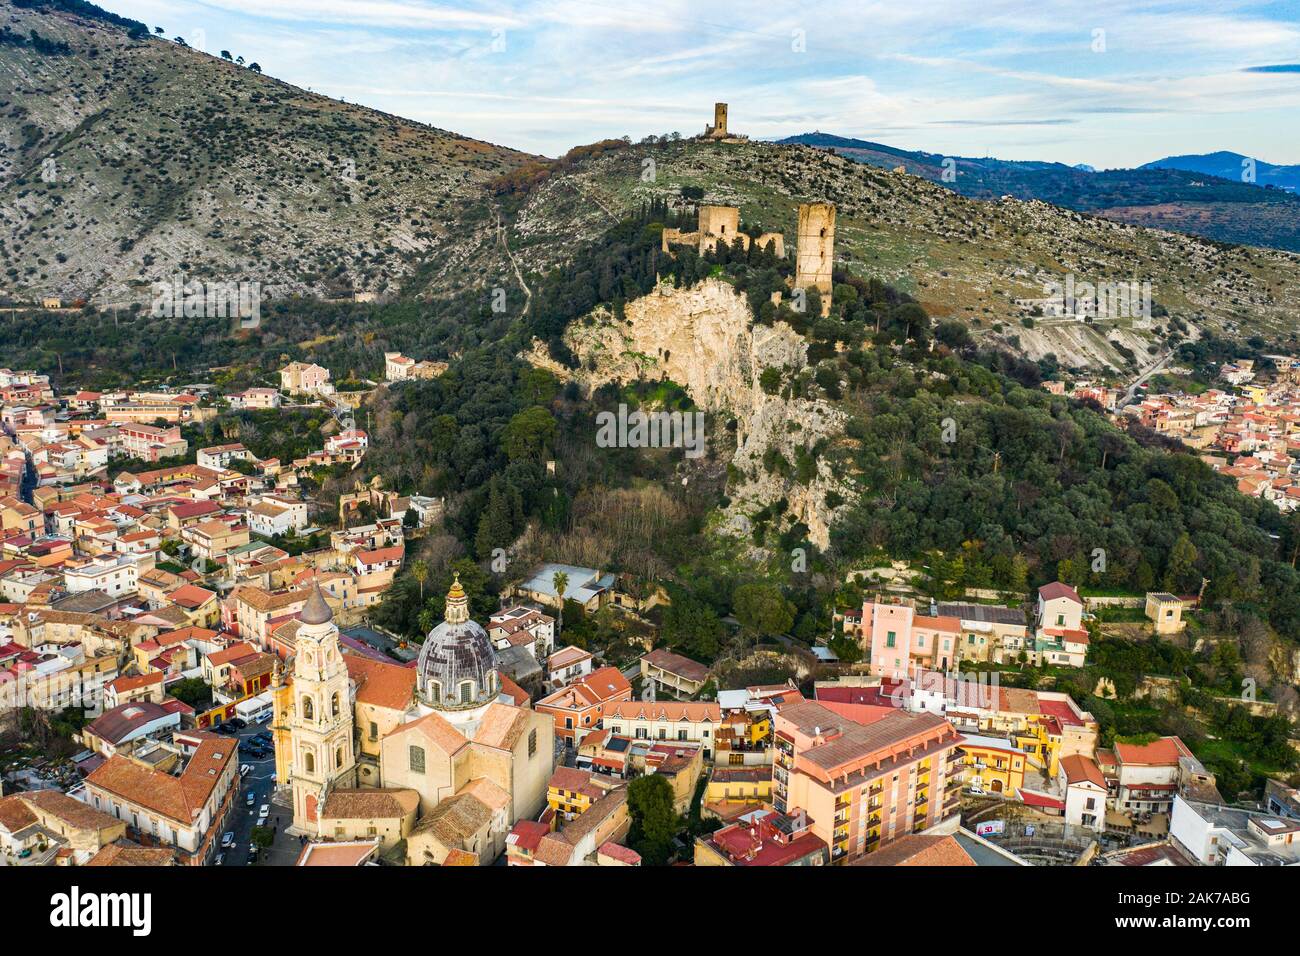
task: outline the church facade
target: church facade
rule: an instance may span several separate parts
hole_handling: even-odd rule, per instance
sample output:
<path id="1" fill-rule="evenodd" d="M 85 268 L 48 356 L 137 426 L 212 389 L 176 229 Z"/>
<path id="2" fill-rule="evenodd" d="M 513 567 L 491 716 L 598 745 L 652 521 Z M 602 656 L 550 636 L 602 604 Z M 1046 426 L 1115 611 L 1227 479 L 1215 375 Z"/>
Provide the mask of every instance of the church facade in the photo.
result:
<path id="1" fill-rule="evenodd" d="M 290 787 L 293 800 L 293 832 L 321 840 L 379 838 L 386 853 L 404 841 L 408 865 L 441 864 L 450 854 L 488 864 L 504 850 L 504 838 L 518 819 L 535 819 L 545 806 L 547 784 L 554 766 L 554 723 L 550 716 L 533 712 L 526 697 L 501 676 L 495 649 L 485 630 L 470 618 L 468 598 L 457 579 L 448 593 L 446 619 L 428 634 L 414 668 L 342 652 L 330 610 L 317 589 L 302 610 L 290 662 L 275 692 L 276 779 Z"/>

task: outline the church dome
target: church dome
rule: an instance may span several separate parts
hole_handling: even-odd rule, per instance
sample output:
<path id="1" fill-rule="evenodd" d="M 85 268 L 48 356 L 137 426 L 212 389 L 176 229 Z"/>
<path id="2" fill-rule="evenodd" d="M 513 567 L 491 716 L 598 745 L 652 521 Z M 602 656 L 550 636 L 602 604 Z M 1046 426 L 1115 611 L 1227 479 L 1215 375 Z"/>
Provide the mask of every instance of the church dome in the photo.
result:
<path id="1" fill-rule="evenodd" d="M 438 710 L 466 710 L 481 707 L 496 699 L 500 692 L 497 654 L 485 630 L 469 617 L 468 598 L 457 577 L 448 593 L 446 604 L 446 619 L 429 632 L 419 654 L 417 665 L 417 693 L 423 703 Z"/>

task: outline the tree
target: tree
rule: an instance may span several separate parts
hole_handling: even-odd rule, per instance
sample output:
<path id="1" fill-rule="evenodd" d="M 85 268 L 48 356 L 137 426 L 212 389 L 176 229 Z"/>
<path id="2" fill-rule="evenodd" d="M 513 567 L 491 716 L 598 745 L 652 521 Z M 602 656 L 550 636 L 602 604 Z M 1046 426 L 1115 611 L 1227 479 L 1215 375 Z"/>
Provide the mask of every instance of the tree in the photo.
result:
<path id="1" fill-rule="evenodd" d="M 262 826 L 255 826 L 252 830 L 250 836 L 250 841 L 252 845 L 264 850 L 269 848 L 273 845 L 274 839 L 274 831 L 270 828 Z"/>
<path id="2" fill-rule="evenodd" d="M 203 679 L 195 677 L 182 679 L 174 684 L 170 689 L 171 696 L 197 709 L 211 702 L 212 698 L 211 688 Z"/>
<path id="3" fill-rule="evenodd" d="M 221 58 L 228 61 L 232 61 L 232 56 L 229 50 L 222 50 L 220 53 Z"/>
<path id="4" fill-rule="evenodd" d="M 560 571 L 556 571 L 553 575 L 552 581 L 559 603 L 559 613 L 558 625 L 559 629 L 563 630 L 563 606 L 565 602 L 564 596 L 569 579 L 567 573 Z"/>
<path id="5" fill-rule="evenodd" d="M 1171 549 L 1164 582 L 1167 590 L 1175 593 L 1193 586 L 1198 576 L 1195 569 L 1198 553 L 1188 534 L 1184 532 L 1178 538 Z"/>
<path id="6" fill-rule="evenodd" d="M 532 406 L 516 414 L 507 424 L 501 434 L 501 444 L 508 458 L 512 461 L 523 459 L 540 459 L 555 437 L 557 428 L 556 421 L 549 411 L 539 406 Z"/>
<path id="7" fill-rule="evenodd" d="M 712 607 L 690 595 L 673 595 L 672 603 L 665 609 L 661 634 L 671 647 L 684 651 L 688 655 L 711 662 L 717 655 L 723 630 L 721 621 Z"/>
<path id="8" fill-rule="evenodd" d="M 258 74 L 262 73 L 262 69 L 258 63 L 254 62 L 248 65 L 248 69 Z"/>
<path id="9" fill-rule="evenodd" d="M 783 597 L 777 586 L 761 583 L 744 584 L 736 589 L 733 599 L 733 610 L 742 627 L 751 632 L 760 635 L 780 635 L 788 631 L 794 621 L 795 607 Z"/>
<path id="10" fill-rule="evenodd" d="M 427 563 L 421 559 L 417 559 L 411 563 L 410 569 L 412 576 L 419 585 L 420 603 L 423 604 L 424 600 L 424 589 L 425 583 L 429 575 L 429 568 Z"/>
<path id="11" fill-rule="evenodd" d="M 663 775 L 651 774 L 634 779 L 628 786 L 628 807 L 631 820 L 629 843 L 649 866 L 664 866 L 671 858 L 673 840 L 683 823 L 675 810 L 672 786 Z"/>

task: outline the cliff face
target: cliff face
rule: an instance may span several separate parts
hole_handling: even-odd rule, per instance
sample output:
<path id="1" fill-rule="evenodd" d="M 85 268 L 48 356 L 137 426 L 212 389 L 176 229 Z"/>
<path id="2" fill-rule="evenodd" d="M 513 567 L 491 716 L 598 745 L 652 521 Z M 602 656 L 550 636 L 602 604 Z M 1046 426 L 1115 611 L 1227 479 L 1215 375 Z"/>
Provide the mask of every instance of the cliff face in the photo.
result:
<path id="1" fill-rule="evenodd" d="M 735 417 L 737 447 L 731 462 L 742 478 L 727 489 L 731 502 L 721 528 L 741 536 L 749 530 L 747 515 L 781 498 L 788 500 L 787 523 L 802 522 L 809 528 L 808 539 L 820 548 L 828 546 L 832 512 L 823 501 L 828 490 L 845 491 L 825 461 L 819 461 L 816 474 L 805 484 L 765 469 L 763 455 L 771 447 L 793 464 L 797 449 L 811 447 L 817 440 L 841 432 L 845 416 L 823 400 L 788 399 L 765 393 L 758 378 L 767 367 L 789 370 L 803 369 L 807 361 L 806 341 L 787 324 L 755 325 L 747 300 L 726 283 L 712 278 L 687 290 L 663 283 L 651 294 L 628 303 L 623 321 L 603 307 L 570 326 L 565 339 L 582 364 L 578 371 L 562 371 L 590 390 L 609 382 L 668 379 L 684 387 L 699 407 Z M 561 372 L 540 347 L 528 356 L 530 360 Z"/>

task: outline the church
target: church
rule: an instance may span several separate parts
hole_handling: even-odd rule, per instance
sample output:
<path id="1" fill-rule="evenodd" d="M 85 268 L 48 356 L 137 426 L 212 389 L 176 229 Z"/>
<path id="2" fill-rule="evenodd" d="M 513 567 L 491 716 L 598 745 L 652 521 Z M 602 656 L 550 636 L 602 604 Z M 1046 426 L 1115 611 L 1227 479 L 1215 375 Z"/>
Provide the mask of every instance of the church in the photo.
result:
<path id="1" fill-rule="evenodd" d="M 292 791 L 293 823 L 290 832 L 318 840 L 377 840 L 385 857 L 403 856 L 407 865 L 490 864 L 503 852 L 510 828 L 520 819 L 535 819 L 543 809 L 554 760 L 554 725 L 552 717 L 531 710 L 528 696 L 501 673 L 497 653 L 485 629 L 470 618 L 468 598 L 457 577 L 447 596 L 445 620 L 428 633 L 414 668 L 342 651 L 332 612 L 318 586 L 312 592 L 291 635 L 292 652 L 277 679 L 274 722 L 277 780 Z"/>

